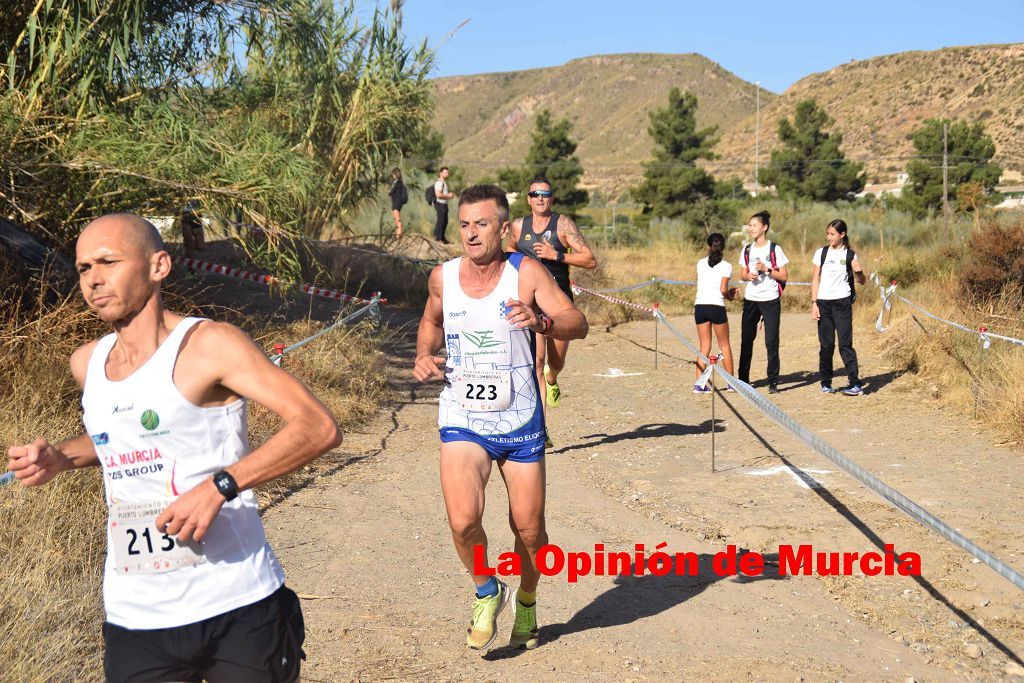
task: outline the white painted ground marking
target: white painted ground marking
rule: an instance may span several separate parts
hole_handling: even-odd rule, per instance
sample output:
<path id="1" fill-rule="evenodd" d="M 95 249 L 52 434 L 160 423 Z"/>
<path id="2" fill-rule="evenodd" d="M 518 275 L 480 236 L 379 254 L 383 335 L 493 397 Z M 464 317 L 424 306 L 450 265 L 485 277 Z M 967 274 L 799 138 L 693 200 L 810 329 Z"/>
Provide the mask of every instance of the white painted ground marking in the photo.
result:
<path id="1" fill-rule="evenodd" d="M 789 474 L 799 486 L 803 488 L 822 488 L 823 484 L 814 480 L 813 477 L 805 477 L 811 481 L 806 481 L 800 474 L 793 469 L 783 465 L 765 469 L 743 471 L 743 473 L 752 476 L 771 476 L 779 474 Z M 830 470 L 825 470 L 806 468 L 802 468 L 801 472 L 807 475 L 813 474 L 818 475 L 832 474 Z"/>
<path id="2" fill-rule="evenodd" d="M 645 374 L 641 372 L 631 373 L 624 373 L 621 369 L 617 368 L 609 368 L 607 374 L 596 374 L 593 376 L 604 377 L 618 377 L 639 376 Z"/>

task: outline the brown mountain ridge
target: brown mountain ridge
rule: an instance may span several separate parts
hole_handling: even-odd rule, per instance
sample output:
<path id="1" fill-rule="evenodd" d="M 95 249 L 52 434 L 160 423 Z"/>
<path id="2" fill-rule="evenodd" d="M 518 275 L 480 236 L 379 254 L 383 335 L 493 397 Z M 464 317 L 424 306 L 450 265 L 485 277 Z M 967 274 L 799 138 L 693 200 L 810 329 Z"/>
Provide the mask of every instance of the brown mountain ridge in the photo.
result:
<path id="1" fill-rule="evenodd" d="M 436 80 L 436 128 L 445 135 L 446 161 L 465 168 L 468 180 L 495 174 L 500 167 L 522 164 L 530 144 L 536 114 L 548 108 L 556 118 L 568 118 L 574 123 L 573 135 L 578 144 L 577 154 L 586 169 L 585 184 L 591 187 L 624 189 L 642 174 L 641 162 L 649 158 L 652 146 L 647 132 L 649 111 L 666 106 L 669 89 L 674 86 L 693 92 L 699 97 L 698 124 L 730 128 L 755 111 L 756 88 L 701 55 L 622 54 L 581 58 L 560 66 L 522 71 L 441 78 Z M 777 96 L 761 89 L 762 105 Z"/>
<path id="2" fill-rule="evenodd" d="M 664 106 L 671 86 L 693 92 L 699 97 L 698 125 L 718 125 L 720 140 L 715 150 L 721 158 L 710 166 L 720 176 L 753 180 L 755 137 L 755 87 L 701 55 L 624 54 L 588 57 L 550 68 L 436 79 L 436 126 L 446 137 L 446 161 L 464 167 L 468 179 L 495 175 L 498 168 L 521 163 L 528 148 L 536 114 L 546 108 L 573 121 L 578 154 L 586 171 L 584 185 L 615 195 L 638 182 L 653 147 L 647 133 L 648 111 Z M 905 52 L 852 62 L 801 79 L 780 96 L 761 89 L 760 164 L 769 161 L 780 116 L 792 116 L 797 101 L 813 98 L 836 120 L 835 128 L 843 132 L 846 157 L 865 161 L 870 176 L 890 177 L 903 170 L 907 156 L 914 154 L 909 135 L 927 118 L 944 117 L 983 121 L 995 141 L 998 161 L 1007 169 L 1024 170 L 1024 47 L 1024 43 Z"/>
<path id="3" fill-rule="evenodd" d="M 916 154 L 909 136 L 928 118 L 944 118 L 982 121 L 995 142 L 997 158 L 1004 169 L 1024 170 L 1024 44 L 944 48 L 936 51 L 904 52 L 840 65 L 826 72 L 806 76 L 761 109 L 761 164 L 766 163 L 775 144 L 779 117 L 793 115 L 797 101 L 814 98 L 836 121 L 834 127 L 844 135 L 843 151 L 848 158 L 864 160 L 870 176 L 890 177 L 903 170 L 908 156 Z M 755 145 L 755 116 L 748 116 L 724 134 L 716 148 L 721 159 L 712 166 L 721 169 L 750 166 Z"/>

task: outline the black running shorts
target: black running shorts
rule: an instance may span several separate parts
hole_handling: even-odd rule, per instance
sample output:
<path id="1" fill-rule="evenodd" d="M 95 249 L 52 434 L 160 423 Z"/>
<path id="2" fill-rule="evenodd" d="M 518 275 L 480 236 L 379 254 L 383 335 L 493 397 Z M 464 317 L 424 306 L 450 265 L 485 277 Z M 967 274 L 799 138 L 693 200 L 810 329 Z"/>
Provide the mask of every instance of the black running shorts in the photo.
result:
<path id="1" fill-rule="evenodd" d="M 203 621 L 178 627 L 148 630 L 131 630 L 106 622 L 102 628 L 106 646 L 104 668 L 106 680 L 111 683 L 156 683 L 165 681 L 224 683 L 291 683 L 298 679 L 300 662 L 305 656 L 301 649 L 305 635 L 300 603 L 296 594 L 283 585 L 276 592 L 257 602 Z"/>
<path id="2" fill-rule="evenodd" d="M 695 306 L 694 311 L 696 325 L 708 322 L 717 325 L 727 323 L 727 318 L 725 306 L 700 304 Z"/>

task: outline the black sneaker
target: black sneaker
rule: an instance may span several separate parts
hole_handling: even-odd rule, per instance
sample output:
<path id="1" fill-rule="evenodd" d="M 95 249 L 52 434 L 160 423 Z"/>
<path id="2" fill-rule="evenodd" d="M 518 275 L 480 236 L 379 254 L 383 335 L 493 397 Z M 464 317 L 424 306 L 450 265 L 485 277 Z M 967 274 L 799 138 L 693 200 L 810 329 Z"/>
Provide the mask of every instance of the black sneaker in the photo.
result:
<path id="1" fill-rule="evenodd" d="M 771 383 L 773 384 L 769 384 L 768 391 L 769 394 L 776 394 L 780 393 L 780 391 L 777 385 L 778 384 Z"/>

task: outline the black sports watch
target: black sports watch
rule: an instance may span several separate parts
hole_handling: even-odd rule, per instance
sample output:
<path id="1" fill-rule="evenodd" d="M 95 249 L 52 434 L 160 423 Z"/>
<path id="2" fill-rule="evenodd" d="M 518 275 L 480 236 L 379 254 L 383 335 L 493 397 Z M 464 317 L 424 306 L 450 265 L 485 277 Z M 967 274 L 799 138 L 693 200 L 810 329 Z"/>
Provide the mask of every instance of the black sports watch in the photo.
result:
<path id="1" fill-rule="evenodd" d="M 237 483 L 232 475 L 225 470 L 221 470 L 213 475 L 213 482 L 220 493 L 225 497 L 226 501 L 231 501 L 237 497 L 239 491 Z"/>
<path id="2" fill-rule="evenodd" d="M 561 252 L 557 252 L 556 257 L 556 262 L 560 263 L 564 262 L 565 257 L 565 253 L 560 251 Z"/>

